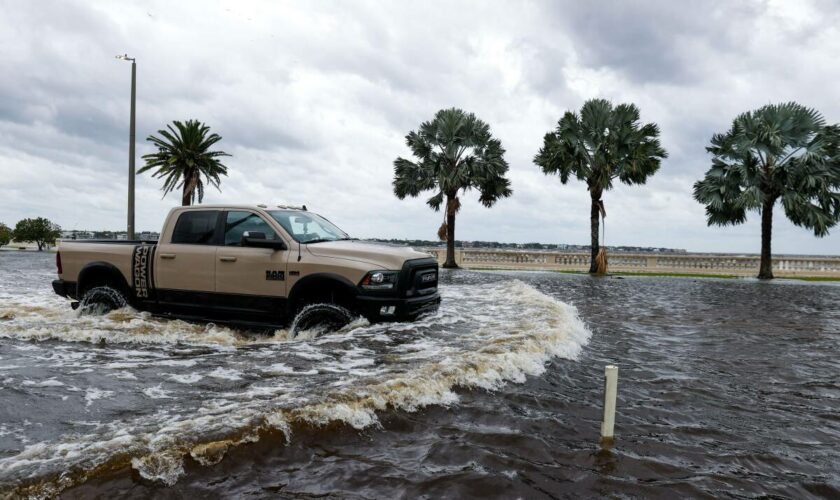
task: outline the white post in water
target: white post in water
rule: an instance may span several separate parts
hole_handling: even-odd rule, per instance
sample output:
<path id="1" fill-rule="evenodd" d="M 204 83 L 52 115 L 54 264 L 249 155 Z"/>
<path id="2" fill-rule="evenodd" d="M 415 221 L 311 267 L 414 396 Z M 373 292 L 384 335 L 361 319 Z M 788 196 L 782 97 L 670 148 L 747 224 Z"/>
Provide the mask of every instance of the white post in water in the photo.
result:
<path id="1" fill-rule="evenodd" d="M 612 442 L 614 437 L 615 411 L 616 407 L 618 367 L 613 365 L 607 365 L 605 368 L 605 385 L 604 408 L 603 419 L 601 427 L 601 437 L 602 443 L 608 444 Z"/>

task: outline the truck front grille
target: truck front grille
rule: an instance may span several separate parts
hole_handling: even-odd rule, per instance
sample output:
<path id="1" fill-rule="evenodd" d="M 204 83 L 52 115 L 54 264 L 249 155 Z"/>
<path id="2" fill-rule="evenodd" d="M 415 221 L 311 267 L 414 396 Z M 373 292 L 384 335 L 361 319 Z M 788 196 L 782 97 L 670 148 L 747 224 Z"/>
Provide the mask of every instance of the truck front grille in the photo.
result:
<path id="1" fill-rule="evenodd" d="M 432 258 L 426 259 L 418 259 L 407 261 L 404 265 L 400 277 L 401 284 L 402 284 L 400 292 L 402 296 L 409 297 L 432 294 L 436 292 L 438 283 L 438 265 L 436 260 Z"/>

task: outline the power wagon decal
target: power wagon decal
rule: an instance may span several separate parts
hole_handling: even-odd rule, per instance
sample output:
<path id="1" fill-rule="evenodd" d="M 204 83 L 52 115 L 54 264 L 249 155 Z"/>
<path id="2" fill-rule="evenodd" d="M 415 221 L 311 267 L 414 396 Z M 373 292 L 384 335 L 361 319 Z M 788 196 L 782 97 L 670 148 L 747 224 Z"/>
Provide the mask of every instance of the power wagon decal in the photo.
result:
<path id="1" fill-rule="evenodd" d="M 153 272 L 153 261 L 156 245 L 138 245 L 134 247 L 132 262 L 132 287 L 136 298 L 146 300 L 152 299 L 154 291 Z"/>

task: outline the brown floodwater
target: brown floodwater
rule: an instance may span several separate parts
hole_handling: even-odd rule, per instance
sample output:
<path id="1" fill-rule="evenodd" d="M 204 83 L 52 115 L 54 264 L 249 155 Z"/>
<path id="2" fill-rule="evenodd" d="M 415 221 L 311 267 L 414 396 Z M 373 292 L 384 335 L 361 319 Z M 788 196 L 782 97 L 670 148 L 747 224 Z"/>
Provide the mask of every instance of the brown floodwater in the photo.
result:
<path id="1" fill-rule="evenodd" d="M 127 309 L 99 317 L 80 317 L 50 291 L 54 255 L 0 251 L 0 496 L 61 496 L 65 498 L 227 497 L 434 498 L 677 497 L 840 497 L 840 286 L 831 283 L 643 277 L 618 279 L 535 272 L 441 272 L 442 310 L 411 324 L 369 325 L 360 320 L 339 333 L 290 339 L 285 331 L 259 337 L 217 326 L 162 320 Z M 604 365 L 619 365 L 619 387 L 615 445 L 607 451 L 598 445 Z"/>

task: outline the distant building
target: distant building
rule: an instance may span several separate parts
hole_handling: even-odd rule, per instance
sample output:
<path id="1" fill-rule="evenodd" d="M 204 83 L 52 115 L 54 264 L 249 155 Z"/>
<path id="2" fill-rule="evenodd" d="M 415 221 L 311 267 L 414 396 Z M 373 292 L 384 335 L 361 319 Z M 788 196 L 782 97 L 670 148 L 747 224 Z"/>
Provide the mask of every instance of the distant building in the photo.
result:
<path id="1" fill-rule="evenodd" d="M 93 239 L 94 235 L 92 232 L 83 230 L 62 230 L 60 234 L 60 239 L 71 240 L 82 240 Z"/>

